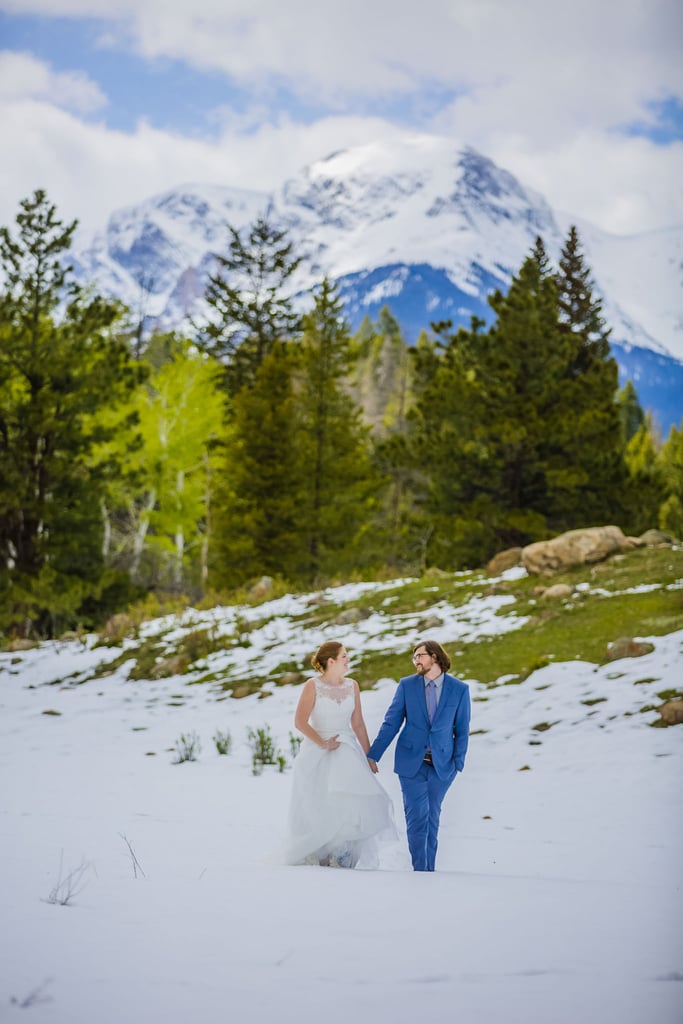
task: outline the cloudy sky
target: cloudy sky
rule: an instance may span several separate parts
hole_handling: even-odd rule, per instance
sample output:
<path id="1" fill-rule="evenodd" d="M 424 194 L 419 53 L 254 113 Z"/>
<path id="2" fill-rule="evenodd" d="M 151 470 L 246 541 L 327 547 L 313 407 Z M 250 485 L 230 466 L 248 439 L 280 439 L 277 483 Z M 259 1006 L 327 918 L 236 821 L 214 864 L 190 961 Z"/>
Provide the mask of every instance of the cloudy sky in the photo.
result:
<path id="1" fill-rule="evenodd" d="M 135 0 L 0 0 L 0 224 L 13 222 L 19 199 L 44 186 L 64 217 L 79 217 L 85 227 L 101 226 L 111 210 L 187 181 L 269 189 L 310 161 L 346 146 L 407 131 L 440 134 L 476 147 L 540 192 L 555 206 L 619 234 L 634 233 L 683 223 L 683 9 L 680 0 L 562 0 Z"/>

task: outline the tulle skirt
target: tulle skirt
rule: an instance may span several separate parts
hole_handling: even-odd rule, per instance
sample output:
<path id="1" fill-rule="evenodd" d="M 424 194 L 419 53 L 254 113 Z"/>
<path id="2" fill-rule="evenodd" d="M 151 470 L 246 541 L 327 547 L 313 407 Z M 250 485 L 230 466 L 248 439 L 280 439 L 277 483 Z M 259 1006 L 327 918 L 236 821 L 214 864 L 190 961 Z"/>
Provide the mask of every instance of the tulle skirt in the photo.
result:
<path id="1" fill-rule="evenodd" d="M 396 839 L 391 799 L 369 767 L 364 754 L 353 733 L 338 735 L 340 745 L 335 751 L 324 750 L 308 739 L 304 739 L 294 764 L 286 843 L 285 861 L 290 864 L 318 864 L 337 867 L 376 867 L 378 862 L 378 841 Z"/>

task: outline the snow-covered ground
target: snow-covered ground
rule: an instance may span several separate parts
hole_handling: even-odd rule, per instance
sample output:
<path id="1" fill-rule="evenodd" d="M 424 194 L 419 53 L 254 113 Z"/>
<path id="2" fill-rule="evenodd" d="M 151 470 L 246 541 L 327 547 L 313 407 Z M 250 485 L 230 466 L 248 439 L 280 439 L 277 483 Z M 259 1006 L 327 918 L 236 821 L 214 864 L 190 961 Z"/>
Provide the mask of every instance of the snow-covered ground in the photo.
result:
<path id="1" fill-rule="evenodd" d="M 472 686 L 472 735 L 466 768 L 445 799 L 437 873 L 416 875 L 409 868 L 398 785 L 390 751 L 382 761 L 380 778 L 393 798 L 402 840 L 384 850 L 379 871 L 284 867 L 277 858 L 292 776 L 273 767 L 254 777 L 246 730 L 268 726 L 288 761 L 298 686 L 273 688 L 270 696 L 233 699 L 183 678 L 129 681 L 125 665 L 104 678 L 88 678 L 97 664 L 121 652 L 76 641 L 48 643 L 28 652 L 0 655 L 0 921 L 0 1020 L 63 1024 L 128 1024 L 245 1021 L 407 1024 L 421 1020 L 485 1024 L 677 1024 L 683 1019 L 683 786 L 683 727 L 651 728 L 658 714 L 639 710 L 662 691 L 680 686 L 683 664 L 683 632 L 652 638 L 654 653 L 600 667 L 581 662 L 548 665 L 518 685 Z M 393 694 L 394 680 L 384 680 L 361 698 L 372 737 Z M 196 732 L 202 741 L 198 761 L 175 764 L 175 741 Z M 82 869 L 78 890 L 66 906 L 48 900 L 73 869 Z M 220 757 L 212 740 L 217 729 L 232 733 L 232 753 Z M 364 622 L 342 637 L 350 648 L 362 649 Z"/>

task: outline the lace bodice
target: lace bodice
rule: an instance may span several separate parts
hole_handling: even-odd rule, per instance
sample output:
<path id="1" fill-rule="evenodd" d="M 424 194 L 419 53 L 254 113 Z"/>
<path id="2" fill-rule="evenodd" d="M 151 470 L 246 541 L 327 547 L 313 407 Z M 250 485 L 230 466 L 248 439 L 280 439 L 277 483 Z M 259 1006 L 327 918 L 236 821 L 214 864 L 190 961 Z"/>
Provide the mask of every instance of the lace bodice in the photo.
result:
<path id="1" fill-rule="evenodd" d="M 325 738 L 338 733 L 351 732 L 351 718 L 354 708 L 354 684 L 352 680 L 343 680 L 341 684 L 335 685 L 326 684 L 321 678 L 314 678 L 316 698 L 314 707 L 310 717 L 310 723 L 317 732 Z"/>

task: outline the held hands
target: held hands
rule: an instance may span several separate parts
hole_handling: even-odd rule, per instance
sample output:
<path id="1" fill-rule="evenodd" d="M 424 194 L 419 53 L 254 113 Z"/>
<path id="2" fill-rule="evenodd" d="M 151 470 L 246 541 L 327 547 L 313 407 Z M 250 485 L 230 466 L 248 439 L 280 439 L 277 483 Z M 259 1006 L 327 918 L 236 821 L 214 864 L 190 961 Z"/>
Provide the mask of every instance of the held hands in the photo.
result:
<path id="1" fill-rule="evenodd" d="M 378 774 L 379 770 L 377 762 L 373 760 L 368 758 L 368 764 L 373 774 Z"/>
<path id="2" fill-rule="evenodd" d="M 328 739 L 323 741 L 322 748 L 326 750 L 334 750 L 340 747 L 340 743 L 338 740 L 338 734 Z"/>

